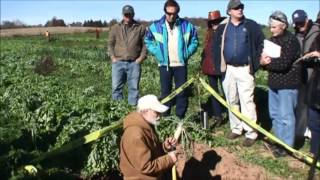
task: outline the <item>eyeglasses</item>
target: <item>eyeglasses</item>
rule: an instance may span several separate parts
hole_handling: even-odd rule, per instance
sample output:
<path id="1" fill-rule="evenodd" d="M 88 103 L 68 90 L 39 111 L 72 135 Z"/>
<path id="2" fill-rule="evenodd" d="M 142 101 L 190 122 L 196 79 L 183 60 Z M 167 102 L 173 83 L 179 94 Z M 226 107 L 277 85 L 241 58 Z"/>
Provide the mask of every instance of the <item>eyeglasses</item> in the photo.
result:
<path id="1" fill-rule="evenodd" d="M 242 4 L 234 8 L 231 9 L 235 10 L 239 10 L 239 9 L 243 10 L 244 8 L 244 4 L 243 6 Z"/>

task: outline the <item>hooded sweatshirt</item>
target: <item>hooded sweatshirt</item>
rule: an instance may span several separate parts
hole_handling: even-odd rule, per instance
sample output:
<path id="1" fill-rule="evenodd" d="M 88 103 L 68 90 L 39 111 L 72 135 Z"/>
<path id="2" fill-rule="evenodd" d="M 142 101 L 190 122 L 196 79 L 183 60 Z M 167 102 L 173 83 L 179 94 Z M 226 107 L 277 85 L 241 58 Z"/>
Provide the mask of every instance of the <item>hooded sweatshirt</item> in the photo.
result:
<path id="1" fill-rule="evenodd" d="M 164 147 L 161 143 L 155 131 L 154 127 L 145 120 L 140 113 L 136 112 L 131 112 L 124 120 L 124 125 L 123 123 L 124 132 L 121 139 L 120 146 L 120 168 L 125 180 L 160 180 L 164 171 L 174 165 L 174 163 L 170 157 L 170 156 L 165 154 Z"/>

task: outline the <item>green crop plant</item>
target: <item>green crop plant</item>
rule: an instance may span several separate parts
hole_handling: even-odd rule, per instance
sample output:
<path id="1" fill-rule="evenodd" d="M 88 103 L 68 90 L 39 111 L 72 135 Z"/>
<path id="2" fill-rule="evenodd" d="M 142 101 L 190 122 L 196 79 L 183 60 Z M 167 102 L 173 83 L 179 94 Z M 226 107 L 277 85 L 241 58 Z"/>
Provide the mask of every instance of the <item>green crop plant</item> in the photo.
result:
<path id="1" fill-rule="evenodd" d="M 136 109 L 128 105 L 126 100 L 116 102 L 111 100 L 111 62 L 106 53 L 107 33 L 103 32 L 100 39 L 95 39 L 95 35 L 91 33 L 54 35 L 54 41 L 48 42 L 42 36 L 1 38 L 0 59 L 0 177 L 5 179 L 12 178 L 27 178 L 20 167 L 45 153 L 49 152 L 83 136 L 107 126 L 123 118 L 129 112 Z M 99 174 L 104 175 L 118 170 L 119 155 L 118 148 L 120 138 L 123 130 L 120 128 L 109 133 L 96 141 L 44 160 L 33 165 L 39 169 L 39 178 L 45 179 L 59 177 L 89 178 Z M 185 141 L 186 145 L 193 141 L 202 142 L 208 144 L 212 147 L 224 147 L 235 153 L 238 153 L 236 148 L 241 142 L 231 142 L 224 137 L 229 128 L 227 123 L 221 127 L 207 130 L 202 128 L 199 118 L 200 105 L 206 101 L 210 94 L 201 87 L 196 81 L 188 90 L 189 98 L 189 108 L 184 123 L 189 142 Z M 140 88 L 140 95 L 153 94 L 160 96 L 159 72 L 155 57 L 148 56 L 142 65 Z M 278 162 L 264 159 L 260 160 L 254 153 L 245 156 L 244 160 L 260 165 L 267 164 L 265 168 L 273 174 L 284 176 L 289 175 L 289 167 L 283 166 Z M 266 72 L 260 71 L 256 74 L 256 82 L 258 86 L 256 96 L 261 108 L 261 116 L 264 121 L 268 120 L 267 114 L 265 110 L 266 104 Z M 200 30 L 200 45 L 198 51 L 189 59 L 188 72 L 189 78 L 199 76 L 204 77 L 200 72 L 200 65 L 203 37 L 204 31 Z M 173 118 L 163 118 L 157 129 L 162 139 L 172 136 L 179 120 Z M 46 57 L 51 57 L 55 68 L 49 74 L 40 74 L 35 72 L 35 67 Z M 273 166 L 279 168 L 278 172 L 271 170 Z M 294 175 L 293 179 L 302 173 L 298 172 Z M 222 131 L 222 135 L 214 133 L 218 131 Z M 125 96 L 127 98 L 127 89 L 124 90 Z"/>

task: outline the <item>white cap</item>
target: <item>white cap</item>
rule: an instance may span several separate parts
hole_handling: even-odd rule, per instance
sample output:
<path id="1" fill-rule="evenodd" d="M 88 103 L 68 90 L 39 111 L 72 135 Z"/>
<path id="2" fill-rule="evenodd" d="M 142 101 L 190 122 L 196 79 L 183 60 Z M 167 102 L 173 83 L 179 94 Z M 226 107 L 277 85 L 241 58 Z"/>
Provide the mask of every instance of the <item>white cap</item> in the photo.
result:
<path id="1" fill-rule="evenodd" d="M 150 109 L 160 113 L 162 113 L 168 110 L 168 107 L 162 104 L 161 103 L 157 98 L 155 95 L 146 95 L 142 97 L 138 100 L 138 102 L 137 106 L 138 110 L 141 110 Z"/>

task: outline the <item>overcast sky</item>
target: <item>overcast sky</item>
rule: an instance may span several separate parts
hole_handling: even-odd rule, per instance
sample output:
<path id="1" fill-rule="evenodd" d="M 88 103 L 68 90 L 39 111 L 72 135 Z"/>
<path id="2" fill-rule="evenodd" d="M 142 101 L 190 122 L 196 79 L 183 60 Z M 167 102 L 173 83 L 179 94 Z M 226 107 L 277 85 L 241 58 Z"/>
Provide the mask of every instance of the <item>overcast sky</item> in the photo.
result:
<path id="1" fill-rule="evenodd" d="M 69 23 L 78 21 L 82 22 L 89 19 L 96 20 L 109 21 L 112 19 L 121 19 L 121 8 L 128 3 L 134 7 L 136 14 L 135 19 L 152 20 L 158 19 L 164 14 L 163 9 L 164 0 L 133 0 L 129 1 L 115 0 L 49 0 L 1 0 L 1 21 L 10 20 L 20 20 L 29 25 L 45 24 L 50 19 L 55 16 L 60 19 L 64 19 L 66 23 Z M 245 7 L 244 12 L 246 17 L 254 20 L 261 24 L 267 24 L 268 18 L 273 11 L 280 10 L 284 12 L 288 17 L 289 21 L 291 21 L 291 15 L 295 9 L 302 9 L 306 11 L 311 19 L 315 20 L 315 19 L 320 7 L 320 0 L 243 0 Z M 226 11 L 228 0 L 181 0 L 177 2 L 180 4 L 181 10 L 179 15 L 182 17 L 201 17 L 206 18 L 208 11 L 217 9 L 220 10 L 223 16 L 227 16 Z"/>

